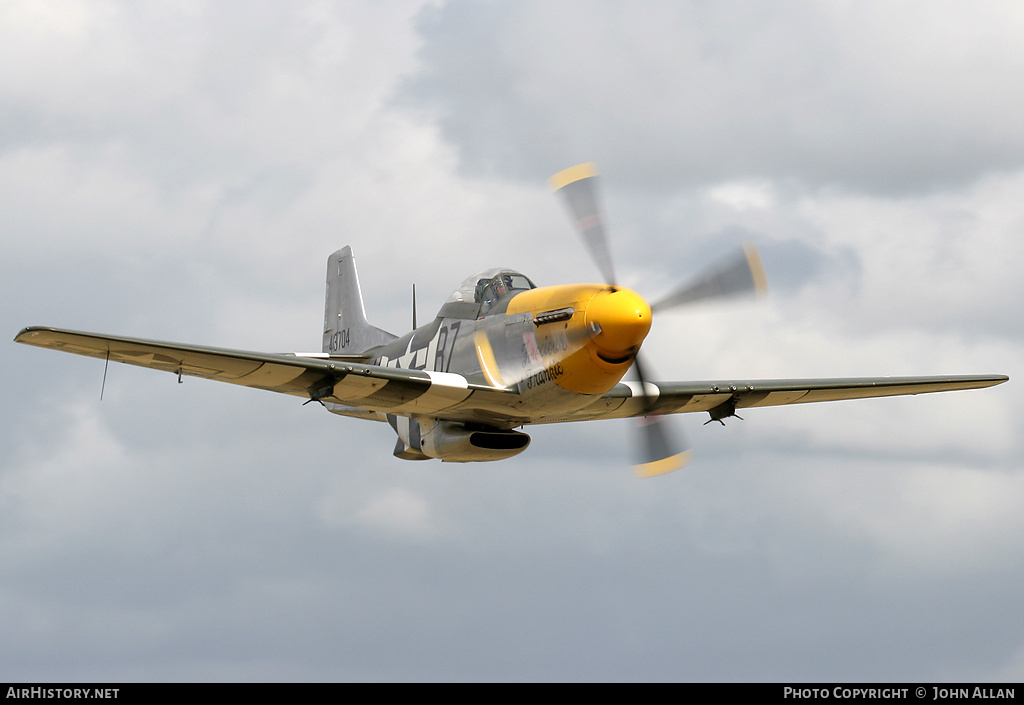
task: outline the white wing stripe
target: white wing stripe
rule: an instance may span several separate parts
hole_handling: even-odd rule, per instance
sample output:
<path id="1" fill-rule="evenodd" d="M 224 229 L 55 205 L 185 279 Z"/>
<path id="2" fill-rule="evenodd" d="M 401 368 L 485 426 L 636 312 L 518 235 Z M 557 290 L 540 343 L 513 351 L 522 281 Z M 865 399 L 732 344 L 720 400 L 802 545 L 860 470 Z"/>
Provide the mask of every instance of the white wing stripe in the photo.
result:
<path id="1" fill-rule="evenodd" d="M 432 414 L 448 408 L 466 399 L 471 393 L 468 387 L 468 381 L 459 374 L 423 370 L 430 378 L 430 386 L 422 395 L 404 404 L 389 409 L 389 413 L 404 414 Z"/>

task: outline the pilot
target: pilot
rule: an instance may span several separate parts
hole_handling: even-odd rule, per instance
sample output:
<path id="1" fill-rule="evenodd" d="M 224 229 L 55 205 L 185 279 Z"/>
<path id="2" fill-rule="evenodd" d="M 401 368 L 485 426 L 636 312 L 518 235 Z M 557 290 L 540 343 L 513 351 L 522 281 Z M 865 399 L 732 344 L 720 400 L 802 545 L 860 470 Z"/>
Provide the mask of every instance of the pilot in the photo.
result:
<path id="1" fill-rule="evenodd" d="M 490 310 L 495 304 L 508 294 L 510 287 L 511 278 L 506 275 L 498 275 L 488 280 L 480 280 L 477 285 L 476 292 L 477 301 L 481 304 L 480 313 L 483 314 Z"/>
<path id="2" fill-rule="evenodd" d="M 508 275 L 498 275 L 492 279 L 492 288 L 494 292 L 495 300 L 499 300 L 505 296 L 509 292 L 511 279 Z"/>
<path id="3" fill-rule="evenodd" d="M 475 289 L 475 301 L 478 303 L 483 303 L 490 298 L 486 290 L 491 280 L 487 279 L 479 279 Z"/>

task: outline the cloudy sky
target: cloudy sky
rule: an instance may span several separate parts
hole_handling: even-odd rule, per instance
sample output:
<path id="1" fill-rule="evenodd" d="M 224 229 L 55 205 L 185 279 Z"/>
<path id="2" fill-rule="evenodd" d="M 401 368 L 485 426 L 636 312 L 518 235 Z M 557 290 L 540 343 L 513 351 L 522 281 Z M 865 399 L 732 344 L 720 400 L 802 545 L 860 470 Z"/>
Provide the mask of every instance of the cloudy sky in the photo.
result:
<path id="1" fill-rule="evenodd" d="M 521 269 L 541 285 L 598 279 L 545 178 L 582 160 L 599 163 L 620 280 L 652 298 L 745 239 L 759 245 L 773 292 L 766 303 L 712 306 L 659 316 L 647 345 L 651 365 L 662 379 L 1000 373 L 1016 379 L 996 389 L 931 396 L 750 410 L 724 428 L 697 415 L 676 417 L 697 455 L 688 469 L 650 481 L 630 477 L 630 422 L 534 427 L 529 452 L 501 463 L 465 465 L 394 460 L 390 427 L 336 417 L 291 398 L 114 364 L 101 403 L 102 362 L 9 343 L 4 349 L 0 461 L 0 679 L 14 681 L 308 679 L 1018 680 L 1024 679 L 1024 522 L 1023 261 L 1024 257 L 1024 11 L 1017 2 L 469 2 L 4 1 L 0 3 L 0 311 L 9 339 L 24 325 L 45 325 L 267 351 L 319 350 L 326 256 L 347 243 L 356 253 L 370 320 L 397 333 L 410 325 L 409 285 L 417 283 L 421 321 L 470 273 L 494 265 Z"/>

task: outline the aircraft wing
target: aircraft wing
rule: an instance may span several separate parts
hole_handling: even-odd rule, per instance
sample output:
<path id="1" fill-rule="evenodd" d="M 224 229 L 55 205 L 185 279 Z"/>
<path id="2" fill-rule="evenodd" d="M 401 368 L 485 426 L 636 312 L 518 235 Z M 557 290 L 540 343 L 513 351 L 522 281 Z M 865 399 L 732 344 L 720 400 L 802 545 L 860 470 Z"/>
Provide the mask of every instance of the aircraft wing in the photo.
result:
<path id="1" fill-rule="evenodd" d="M 403 369 L 366 364 L 365 358 L 330 356 L 318 353 L 306 354 L 266 353 L 183 344 L 41 327 L 28 327 L 15 336 L 16 342 L 169 372 L 183 376 L 199 377 L 341 405 L 341 410 L 328 407 L 340 414 L 347 408 L 373 412 L 407 414 L 431 414 L 455 406 L 476 395 L 492 402 L 510 392 L 472 384 L 458 374 L 410 369 Z"/>
<path id="2" fill-rule="evenodd" d="M 731 415 L 735 410 L 744 408 L 916 394 L 985 388 L 1009 381 L 1006 375 L 972 375 L 968 376 L 941 376 L 752 380 L 647 383 L 645 391 L 638 382 L 621 383 L 590 405 L 571 415 L 546 418 L 539 422 L 556 422 L 694 412 L 711 412 L 713 418 Z"/>
<path id="3" fill-rule="evenodd" d="M 183 376 L 196 376 L 325 402 L 336 413 L 383 419 L 382 414 L 422 414 L 454 419 L 498 423 L 543 423 L 706 411 L 725 416 L 743 408 L 824 401 L 914 394 L 989 387 L 1009 380 L 1002 375 L 852 378 L 795 380 L 744 380 L 647 384 L 646 395 L 638 382 L 621 383 L 586 407 L 566 415 L 548 416 L 516 415 L 516 392 L 475 384 L 459 374 L 368 365 L 365 358 L 244 351 L 31 326 L 14 337 L 16 342 L 169 372 Z"/>

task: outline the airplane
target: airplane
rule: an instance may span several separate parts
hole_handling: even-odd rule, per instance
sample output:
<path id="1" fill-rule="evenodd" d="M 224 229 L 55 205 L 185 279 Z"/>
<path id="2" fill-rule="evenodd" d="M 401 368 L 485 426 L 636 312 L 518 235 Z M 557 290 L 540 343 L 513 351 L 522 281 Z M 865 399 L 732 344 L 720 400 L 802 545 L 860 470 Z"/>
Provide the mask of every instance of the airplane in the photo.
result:
<path id="1" fill-rule="evenodd" d="M 639 416 L 642 458 L 633 468 L 640 478 L 661 475 L 684 466 L 692 453 L 665 421 L 673 413 L 704 412 L 720 423 L 745 408 L 983 388 L 1009 381 L 1006 375 L 934 376 L 815 379 L 650 382 L 638 353 L 651 327 L 653 313 L 703 301 L 761 293 L 767 284 L 757 251 L 750 244 L 653 304 L 617 283 L 597 193 L 598 172 L 594 164 L 581 164 L 553 175 L 549 185 L 564 198 L 587 249 L 604 277 L 604 283 L 537 286 L 527 276 L 510 269 L 487 269 L 468 278 L 448 297 L 431 323 L 416 327 L 414 294 L 412 331 L 399 337 L 368 323 L 351 247 L 344 247 L 328 257 L 322 353 L 269 353 L 198 346 L 43 327 L 25 327 L 15 338 L 16 342 L 103 359 L 118 362 L 171 372 L 179 377 L 194 376 L 301 397 L 339 415 L 388 422 L 398 436 L 393 455 L 403 459 L 469 462 L 502 460 L 525 451 L 531 437 L 518 429 L 528 425 Z M 631 368 L 637 379 L 622 381 Z"/>

